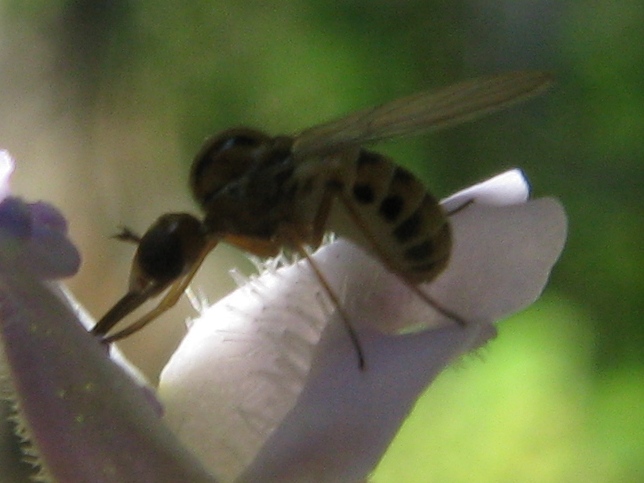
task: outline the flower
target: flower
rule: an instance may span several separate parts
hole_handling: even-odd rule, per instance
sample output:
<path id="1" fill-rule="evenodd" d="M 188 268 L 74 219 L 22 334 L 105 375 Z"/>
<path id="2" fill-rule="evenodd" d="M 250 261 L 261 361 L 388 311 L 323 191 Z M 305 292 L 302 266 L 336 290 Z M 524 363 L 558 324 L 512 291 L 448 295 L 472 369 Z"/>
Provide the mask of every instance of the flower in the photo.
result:
<path id="1" fill-rule="evenodd" d="M 343 306 L 355 328 L 366 358 L 366 371 L 359 370 L 355 350 L 333 309 L 319 302 L 322 289 L 306 261 L 263 275 L 208 309 L 193 325 L 162 374 L 159 392 L 166 409 L 166 420 L 183 441 L 224 481 L 363 481 L 374 468 L 420 394 L 449 362 L 484 343 L 495 334 L 493 322 L 532 303 L 540 295 L 551 269 L 562 249 L 566 235 L 566 218 L 558 201 L 547 198 L 528 201 L 528 185 L 520 170 L 513 170 L 450 197 L 442 203 L 448 212 L 463 207 L 451 217 L 455 244 L 448 270 L 421 290 L 468 322 L 463 328 L 418 297 L 407 285 L 349 242 L 338 240 L 312 255 L 334 293 L 343 294 Z M 386 334 L 420 326 L 427 329 L 406 335 Z"/>
<path id="2" fill-rule="evenodd" d="M 81 310 L 63 302 L 65 294 L 58 286 L 42 281 L 72 274 L 78 269 L 78 252 L 66 236 L 66 225 L 61 214 L 50 205 L 42 203 L 30 204 L 8 196 L 0 205 L 0 374 L 9 387 L 8 398 L 17 410 L 14 416 L 21 437 L 29 443 L 26 450 L 40 469 L 37 478 L 43 481 L 78 482 L 211 482 L 215 481 L 181 445 L 159 418 L 160 413 L 149 390 L 129 376 L 110 359 L 104 347 L 87 333 L 80 320 Z M 0 170 L 8 176 L 10 159 L 6 153 L 0 153 Z"/>
<path id="3" fill-rule="evenodd" d="M 64 482 L 183 481 L 227 481 L 362 481 L 372 471 L 419 395 L 447 364 L 495 335 L 493 322 L 532 303 L 540 293 L 565 241 L 566 222 L 562 207 L 553 199 L 528 200 L 527 183 L 520 172 L 515 170 L 464 191 L 443 202 L 451 217 L 455 241 L 452 259 L 445 273 L 420 290 L 467 322 L 463 327 L 422 299 L 398 278 L 349 242 L 337 240 L 311 256 L 333 291 L 341 297 L 343 307 L 357 333 L 366 358 L 366 370 L 359 369 L 356 352 L 333 305 L 325 303 L 325 293 L 306 261 L 265 272 L 205 311 L 193 325 L 162 374 L 158 395 L 164 409 L 163 420 L 153 394 L 111 361 L 106 350 L 80 325 L 86 315 L 59 288 L 41 280 L 70 274 L 74 264 L 52 264 L 52 260 L 70 251 L 64 224 L 41 220 L 63 220 L 59 215 L 37 216 L 35 206 L 13 200 L 12 216 L 0 218 L 0 348 L 25 433 L 38 455 L 43 475 Z M 46 240 L 58 240 L 49 250 L 38 250 Z M 44 227 L 57 236 L 38 237 Z"/>
<path id="4" fill-rule="evenodd" d="M 7 151 L 0 150 L 0 228 L 0 243 L 4 247 L 0 254 L 0 265 L 4 273 L 29 271 L 36 277 L 44 279 L 55 279 L 72 275 L 77 272 L 80 264 L 80 257 L 78 251 L 67 239 L 67 224 L 63 216 L 52 206 L 44 202 L 26 203 L 18 198 L 9 197 L 9 178 L 15 166 Z"/>

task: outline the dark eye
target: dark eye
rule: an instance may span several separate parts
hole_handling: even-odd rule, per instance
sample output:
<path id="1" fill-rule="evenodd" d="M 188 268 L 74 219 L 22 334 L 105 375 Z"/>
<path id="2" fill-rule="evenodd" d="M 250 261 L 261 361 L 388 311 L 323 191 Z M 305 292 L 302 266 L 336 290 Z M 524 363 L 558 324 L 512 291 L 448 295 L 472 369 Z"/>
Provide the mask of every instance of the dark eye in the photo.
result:
<path id="1" fill-rule="evenodd" d="M 227 185 L 243 176 L 260 160 L 263 154 L 271 144 L 271 138 L 262 132 L 246 128 L 235 128 L 223 132 L 206 142 L 193 162 L 190 180 L 192 190 L 195 197 L 203 207 L 213 195 Z"/>

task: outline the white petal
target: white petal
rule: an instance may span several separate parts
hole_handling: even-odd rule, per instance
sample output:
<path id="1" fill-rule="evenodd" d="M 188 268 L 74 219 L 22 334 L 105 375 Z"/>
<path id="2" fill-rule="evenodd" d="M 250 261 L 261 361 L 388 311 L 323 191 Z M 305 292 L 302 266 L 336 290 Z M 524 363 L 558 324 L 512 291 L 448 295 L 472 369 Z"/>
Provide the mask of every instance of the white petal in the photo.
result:
<path id="1" fill-rule="evenodd" d="M 224 481 L 231 481 L 250 463 L 265 440 L 293 406 L 305 382 L 314 349 L 327 320 L 328 310 L 319 302 L 320 287 L 307 266 L 295 265 L 273 273 L 269 273 L 239 289 L 210 308 L 195 322 L 161 375 L 159 395 L 166 408 L 166 420 L 184 442 Z"/>
<path id="2" fill-rule="evenodd" d="M 364 479 L 375 466 L 420 393 L 448 362 L 493 336 L 492 321 L 532 302 L 542 289 L 563 244 L 567 224 L 560 204 L 549 199 L 524 202 L 528 184 L 517 170 L 466 191 L 449 200 L 457 208 L 474 197 L 476 202 L 468 205 L 453 216 L 455 243 L 453 258 L 447 270 L 428 288 L 433 297 L 469 323 L 464 329 L 428 305 L 395 276 L 350 243 L 341 240 L 319 250 L 313 257 L 331 287 L 343 300 L 343 306 L 357 332 L 366 357 L 367 371 L 359 371 L 356 353 L 342 325 L 321 306 L 322 288 L 305 263 L 269 274 L 221 301 L 193 326 L 161 376 L 160 395 L 166 406 L 167 421 L 180 437 L 224 481 L 234 481 L 246 468 L 242 481 L 351 481 Z M 444 327 L 415 334 L 391 336 L 373 328 L 391 331 L 420 325 Z"/>
<path id="3" fill-rule="evenodd" d="M 387 335 L 364 328 L 358 330 L 358 336 L 366 357 L 366 369 L 362 372 L 358 367 L 355 351 L 348 338 L 343 326 L 335 320 L 327 328 L 318 347 L 310 376 L 297 404 L 267 441 L 256 458 L 237 483 L 258 481 L 278 483 L 312 481 L 320 483 L 364 481 L 376 466 L 418 398 L 436 376 L 455 358 L 481 344 L 494 334 L 493 325 L 472 325 L 465 329 L 455 327 L 398 336 Z"/>
<path id="4" fill-rule="evenodd" d="M 269 481 L 267 475 L 279 471 L 275 481 L 302 481 L 303 474 L 322 478 L 318 470 L 335 460 L 337 473 L 326 467 L 323 481 L 347 481 L 349 475 L 365 475 L 373 469 L 418 395 L 450 360 L 480 343 L 494 333 L 491 326 L 473 325 L 468 329 L 454 328 L 404 336 L 388 336 L 366 328 L 358 329 L 360 341 L 367 358 L 367 371 L 360 371 L 355 350 L 342 325 L 318 301 L 320 286 L 306 265 L 300 264 L 263 277 L 256 282 L 237 291 L 210 309 L 194 325 L 162 373 L 159 394 L 166 408 L 166 421 L 184 443 L 223 481 L 233 481 L 263 450 L 246 477 L 249 481 Z M 324 267 L 324 257 L 340 259 L 358 249 L 347 243 L 339 241 L 319 251 L 315 259 Z M 335 320 L 326 331 L 323 343 L 315 347 L 329 320 Z M 313 375 L 308 374 L 314 353 L 320 355 L 313 365 Z M 274 432 L 275 444 L 264 444 Z"/>
<path id="5" fill-rule="evenodd" d="M 520 169 L 512 169 L 487 180 L 458 192 L 444 200 L 441 203 L 444 209 L 449 212 L 463 205 L 463 204 L 473 200 L 480 204 L 503 205 L 522 203 L 528 199 L 529 193 L 529 186 L 526 178 Z"/>
<path id="6" fill-rule="evenodd" d="M 447 269 L 432 282 L 421 286 L 422 290 L 465 323 L 493 322 L 531 304 L 541 293 L 553 266 L 562 250 L 566 236 L 566 218 L 560 203 L 554 199 L 544 198 L 515 205 L 499 206 L 471 204 L 451 218 L 455 244 Z M 357 318 L 385 332 L 401 332 L 426 327 L 438 327 L 455 324 L 455 320 L 435 310 L 427 312 L 427 303 L 411 291 L 397 277 L 387 277 L 375 262 L 364 260 L 359 265 L 361 270 L 372 275 L 361 279 L 349 279 L 347 293 L 353 295 L 346 301 L 351 318 Z M 351 257 L 354 262 L 363 256 L 357 252 Z M 387 318 L 378 316 L 384 312 L 388 314 Z"/>
<path id="7" fill-rule="evenodd" d="M 447 269 L 434 283 L 428 285 L 429 293 L 444 306 L 454 311 L 466 321 L 484 320 L 490 322 L 497 320 L 531 304 L 541 293 L 553 266 L 562 251 L 566 239 L 567 223 L 563 208 L 557 200 L 550 198 L 541 198 L 521 204 L 501 206 L 470 205 L 452 218 L 455 243 L 453 256 Z"/>

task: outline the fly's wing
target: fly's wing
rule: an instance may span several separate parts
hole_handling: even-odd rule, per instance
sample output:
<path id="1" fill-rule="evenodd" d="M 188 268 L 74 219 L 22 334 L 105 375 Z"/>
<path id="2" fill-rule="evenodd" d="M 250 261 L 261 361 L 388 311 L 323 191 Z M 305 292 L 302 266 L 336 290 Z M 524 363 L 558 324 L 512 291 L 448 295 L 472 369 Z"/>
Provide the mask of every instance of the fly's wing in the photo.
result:
<path id="1" fill-rule="evenodd" d="M 552 82 L 551 74 L 543 72 L 520 71 L 489 77 L 483 77 L 455 84 L 435 92 L 423 92 L 393 101 L 377 107 L 359 111 L 342 118 L 304 130 L 296 138 L 292 151 L 295 159 L 302 159 L 314 155 L 327 155 L 351 146 L 365 144 L 396 137 L 416 134 L 430 130 L 436 130 L 469 121 L 527 99 L 545 90 Z"/>

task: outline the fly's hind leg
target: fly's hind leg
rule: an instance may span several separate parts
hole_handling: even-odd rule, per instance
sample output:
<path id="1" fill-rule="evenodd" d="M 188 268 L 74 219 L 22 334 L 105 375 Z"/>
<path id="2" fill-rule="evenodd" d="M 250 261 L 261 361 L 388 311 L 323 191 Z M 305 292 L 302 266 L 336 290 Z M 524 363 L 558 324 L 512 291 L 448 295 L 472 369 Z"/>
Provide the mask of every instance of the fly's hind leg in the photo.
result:
<path id="1" fill-rule="evenodd" d="M 360 215 L 354 208 L 344 193 L 339 193 L 338 197 L 347 211 L 347 212 L 358 228 L 364 235 L 370 244 L 374 252 L 387 269 L 400 278 L 410 290 L 438 312 L 461 326 L 466 326 L 467 322 L 459 315 L 445 307 L 428 294 L 424 292 L 415 284 L 404 277 L 404 275 L 398 272 L 385 252 L 379 246 L 376 235 L 370 231 L 366 223 Z"/>

